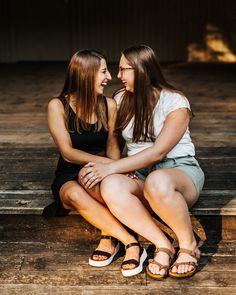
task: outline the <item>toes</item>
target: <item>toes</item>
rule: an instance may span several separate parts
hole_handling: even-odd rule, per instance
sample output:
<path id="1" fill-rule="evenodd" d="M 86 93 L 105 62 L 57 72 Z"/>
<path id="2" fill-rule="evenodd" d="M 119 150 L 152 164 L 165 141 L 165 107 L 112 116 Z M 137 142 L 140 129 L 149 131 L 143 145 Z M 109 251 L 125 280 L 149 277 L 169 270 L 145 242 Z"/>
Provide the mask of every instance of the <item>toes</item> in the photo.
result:
<path id="1" fill-rule="evenodd" d="M 171 272 L 176 273 L 178 272 L 178 270 L 176 266 L 174 266 L 171 268 Z"/>
<path id="2" fill-rule="evenodd" d="M 160 275 L 163 275 L 161 276 L 165 275 L 165 272 L 167 272 L 163 269 L 162 268 L 160 272 L 159 270 Z"/>
<path id="3" fill-rule="evenodd" d="M 178 273 L 184 274 L 182 273 L 186 272 L 184 271 L 185 269 L 185 265 L 180 265 L 178 269 Z"/>
<path id="4" fill-rule="evenodd" d="M 125 264 L 127 265 L 123 265 L 122 268 L 126 270 L 128 269 L 132 269 L 136 267 L 134 264 Z"/>
<path id="5" fill-rule="evenodd" d="M 98 255 L 94 255 L 93 254 L 92 259 L 98 261 L 99 260 Z"/>
<path id="6" fill-rule="evenodd" d="M 106 260 L 108 258 L 106 256 L 102 256 L 100 255 L 98 256 L 100 261 Z"/>
<path id="7" fill-rule="evenodd" d="M 188 265 L 187 271 L 191 271 L 195 268 L 191 265 L 189 267 Z"/>
<path id="8" fill-rule="evenodd" d="M 107 258 L 107 257 L 99 255 L 93 255 L 92 259 L 98 261 L 106 260 Z"/>
<path id="9" fill-rule="evenodd" d="M 160 273 L 160 271 L 159 267 L 153 264 L 149 264 L 149 270 L 154 274 L 159 274 L 163 275 L 165 273 L 161 273 L 163 271 L 165 270 L 161 270 L 161 271 Z"/>
<path id="10" fill-rule="evenodd" d="M 180 265 L 177 270 L 177 268 L 173 268 L 172 272 L 176 272 L 181 274 L 186 273 L 193 270 L 193 266 L 190 266 L 186 264 L 187 265 Z"/>

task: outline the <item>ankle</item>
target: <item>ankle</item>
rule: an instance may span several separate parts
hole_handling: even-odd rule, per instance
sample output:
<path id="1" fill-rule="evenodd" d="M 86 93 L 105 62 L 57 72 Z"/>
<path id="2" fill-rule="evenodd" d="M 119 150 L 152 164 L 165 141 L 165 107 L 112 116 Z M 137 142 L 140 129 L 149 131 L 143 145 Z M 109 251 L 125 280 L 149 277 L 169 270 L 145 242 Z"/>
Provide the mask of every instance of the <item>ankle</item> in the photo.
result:
<path id="1" fill-rule="evenodd" d="M 127 237 L 127 239 L 123 242 L 125 246 L 131 243 L 138 243 L 138 242 L 135 238 L 134 236 L 130 235 L 131 236 Z"/>
<path id="2" fill-rule="evenodd" d="M 194 241 L 189 241 L 179 242 L 179 247 L 182 248 L 183 248 L 194 251 L 194 250 L 198 249 L 196 240 L 192 240 Z"/>
<path id="3" fill-rule="evenodd" d="M 156 248 L 156 249 L 161 248 L 165 248 L 169 249 L 172 253 L 175 253 L 175 249 L 171 243 L 157 243 L 159 244 L 154 244 Z"/>

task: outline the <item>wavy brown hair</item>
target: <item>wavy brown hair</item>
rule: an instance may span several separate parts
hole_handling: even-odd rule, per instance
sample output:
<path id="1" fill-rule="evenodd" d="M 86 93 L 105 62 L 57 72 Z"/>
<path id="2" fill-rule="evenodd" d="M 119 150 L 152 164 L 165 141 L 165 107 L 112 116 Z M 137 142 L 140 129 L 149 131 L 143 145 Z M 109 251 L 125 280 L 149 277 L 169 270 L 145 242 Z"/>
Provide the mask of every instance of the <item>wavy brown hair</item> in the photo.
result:
<path id="1" fill-rule="evenodd" d="M 67 119 L 67 128 L 69 128 L 69 104 L 73 97 L 73 103 L 75 106 L 77 119 L 75 123 L 75 128 L 80 134 L 81 129 L 86 130 L 90 130 L 91 126 L 89 123 L 91 120 L 93 114 L 95 111 L 97 118 L 97 122 L 96 127 L 94 131 L 98 131 L 102 128 L 107 129 L 107 115 L 106 106 L 102 95 L 97 96 L 95 92 L 95 81 L 96 75 L 100 67 L 101 59 L 107 59 L 104 55 L 97 51 L 93 50 L 89 50 L 81 50 L 75 53 L 72 57 L 68 66 L 67 71 L 65 82 L 60 97 L 65 97 L 68 103 L 65 108 L 66 115 Z"/>
<path id="2" fill-rule="evenodd" d="M 170 89 L 175 91 L 176 89 L 165 80 L 155 54 L 151 48 L 145 45 L 139 45 L 127 48 L 122 53 L 134 70 L 135 75 L 134 82 L 134 89 L 132 93 L 125 90 L 122 96 L 122 99 L 118 114 L 116 125 L 116 129 L 119 133 L 123 131 L 134 116 L 133 142 L 137 142 L 141 140 L 144 141 L 150 140 L 154 141 L 153 110 L 159 98 L 159 93 L 162 88 Z"/>

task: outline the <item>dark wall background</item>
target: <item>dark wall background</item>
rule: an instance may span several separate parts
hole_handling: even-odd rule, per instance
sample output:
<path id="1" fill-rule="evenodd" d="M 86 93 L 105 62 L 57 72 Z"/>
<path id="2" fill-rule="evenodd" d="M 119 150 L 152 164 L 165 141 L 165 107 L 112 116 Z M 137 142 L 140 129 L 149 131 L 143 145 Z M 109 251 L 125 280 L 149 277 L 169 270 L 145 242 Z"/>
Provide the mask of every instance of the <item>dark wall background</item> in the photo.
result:
<path id="1" fill-rule="evenodd" d="M 82 48 L 94 48 L 103 52 L 108 56 L 109 61 L 117 61 L 122 49 L 133 44 L 144 43 L 153 47 L 157 52 L 162 62 L 188 61 L 188 49 L 190 44 L 197 44 L 202 48 L 206 47 L 206 36 L 209 30 L 209 23 L 215 29 L 233 53 L 235 53 L 236 33 L 236 1 L 232 0 L 147 0 L 140 1 L 136 0 L 89 0 L 19 0 L 0 0 L 0 62 L 5 63 L 23 61 L 59 61 L 68 60 L 72 53 Z"/>

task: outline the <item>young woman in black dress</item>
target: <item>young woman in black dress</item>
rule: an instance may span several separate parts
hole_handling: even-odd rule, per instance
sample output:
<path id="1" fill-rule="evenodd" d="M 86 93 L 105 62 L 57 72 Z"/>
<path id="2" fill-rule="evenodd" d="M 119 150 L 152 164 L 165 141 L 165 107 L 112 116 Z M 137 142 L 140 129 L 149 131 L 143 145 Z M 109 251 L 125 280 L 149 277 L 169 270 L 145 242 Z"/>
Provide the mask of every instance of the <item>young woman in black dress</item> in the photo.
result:
<path id="1" fill-rule="evenodd" d="M 49 102 L 48 109 L 48 123 L 51 134 L 59 151 L 59 159 L 52 186 L 52 190 L 56 204 L 57 210 L 62 211 L 76 210 L 80 214 L 90 223 L 101 230 L 102 234 L 100 242 L 97 249 L 91 256 L 89 260 L 89 265 L 100 267 L 110 264 L 119 249 L 119 239 L 127 248 L 125 260 L 127 264 L 132 256 L 133 246 L 137 241 L 110 212 L 104 202 L 100 194 L 100 184 L 96 184 L 93 189 L 89 190 L 89 195 L 79 182 L 79 172 L 87 162 L 101 163 L 109 163 L 120 158 L 120 152 L 117 139 L 114 130 L 117 109 L 115 100 L 103 96 L 103 90 L 109 80 L 111 80 L 111 76 L 107 68 L 106 59 L 101 53 L 93 50 L 82 50 L 75 53 L 71 59 L 67 72 L 64 88 L 58 98 L 54 98 Z M 127 273 L 127 276 L 136 274 L 142 271 L 143 260 L 147 257 L 146 252 L 143 248 L 142 251 L 141 263 L 137 265 L 131 261 L 129 266 L 133 271 Z"/>

